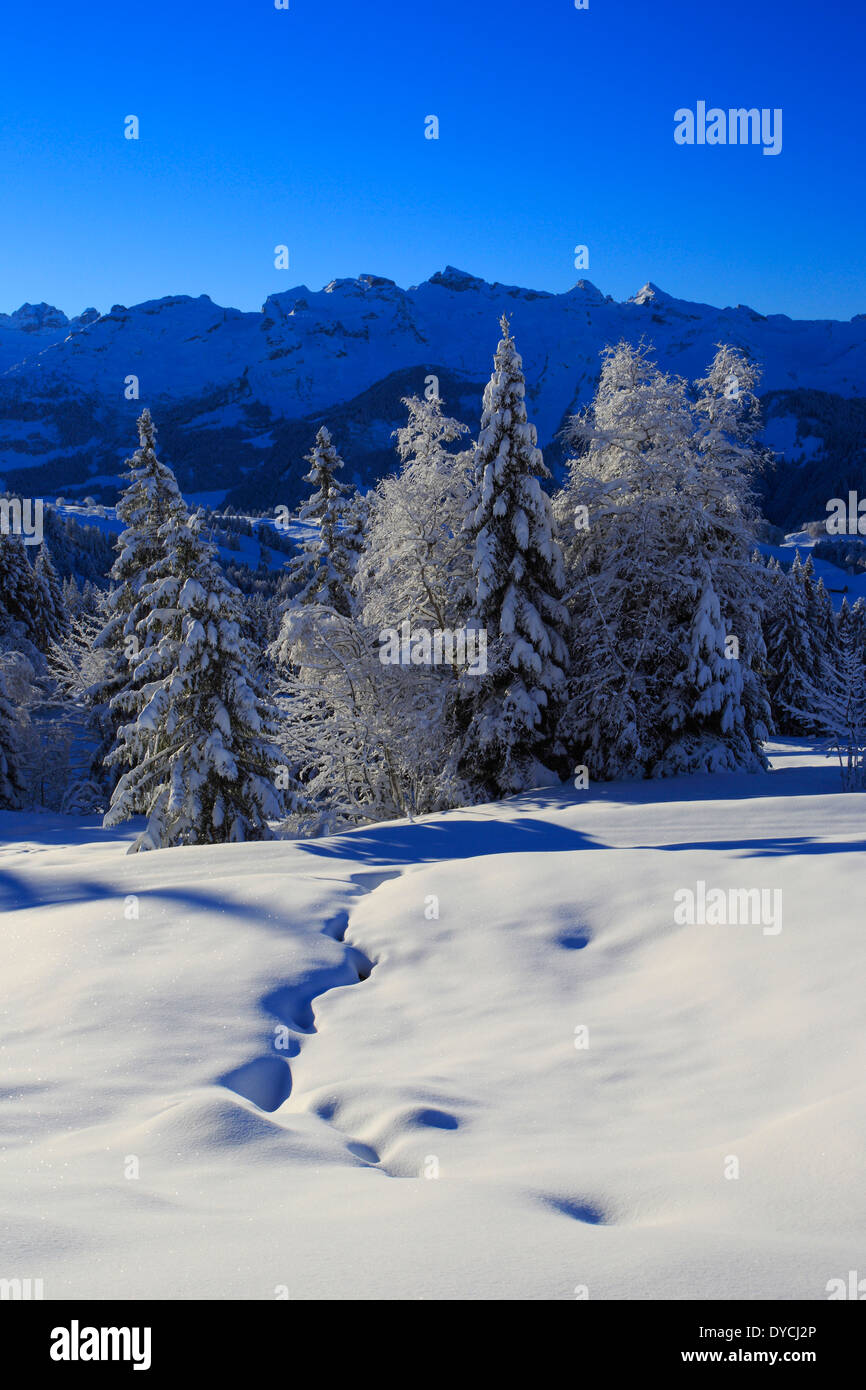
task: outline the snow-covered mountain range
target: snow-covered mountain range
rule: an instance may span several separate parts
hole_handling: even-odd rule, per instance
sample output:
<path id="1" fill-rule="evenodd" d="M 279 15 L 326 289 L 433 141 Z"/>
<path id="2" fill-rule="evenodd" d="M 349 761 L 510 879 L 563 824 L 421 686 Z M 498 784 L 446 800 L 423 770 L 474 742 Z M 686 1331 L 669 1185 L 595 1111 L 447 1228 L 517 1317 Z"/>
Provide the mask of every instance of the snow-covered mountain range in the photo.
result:
<path id="1" fill-rule="evenodd" d="M 407 291 L 380 275 L 336 280 L 317 293 L 302 286 L 268 297 L 260 313 L 215 305 L 209 297 L 174 296 L 100 314 L 92 308 L 72 319 L 45 303 L 0 316 L 0 480 L 8 489 L 39 495 L 88 493 L 112 502 L 119 466 L 135 444 L 134 420 L 144 403 L 154 412 L 164 453 L 187 492 L 214 494 L 245 506 L 292 505 L 303 490 L 304 458 L 319 423 L 327 422 L 356 481 L 367 484 L 395 464 L 390 432 L 404 419 L 401 396 L 424 392 L 427 377 L 436 376 L 448 410 L 477 429 L 483 385 L 489 376 L 501 313 L 508 312 L 526 370 L 529 410 L 555 472 L 565 459 L 559 434 L 566 417 L 592 396 L 604 344 L 648 339 L 662 367 L 691 378 L 701 374 L 719 341 L 731 342 L 762 364 L 767 442 L 783 460 L 765 484 L 767 514 L 782 524 L 824 514 L 825 500 L 843 487 L 866 487 L 866 313 L 847 321 L 799 321 L 740 305 L 723 309 L 676 299 L 650 283 L 626 302 L 616 302 L 585 279 L 561 295 L 493 283 L 449 267 Z M 130 376 L 138 379 L 139 398 L 126 399 Z"/>

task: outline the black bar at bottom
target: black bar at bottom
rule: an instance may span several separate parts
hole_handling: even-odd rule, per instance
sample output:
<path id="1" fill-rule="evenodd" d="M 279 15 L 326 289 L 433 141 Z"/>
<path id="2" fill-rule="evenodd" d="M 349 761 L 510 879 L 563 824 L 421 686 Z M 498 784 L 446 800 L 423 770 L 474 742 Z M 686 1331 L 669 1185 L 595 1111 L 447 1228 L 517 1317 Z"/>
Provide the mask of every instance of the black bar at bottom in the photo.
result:
<path id="1" fill-rule="evenodd" d="M 304 1300 L 289 1302 L 67 1302 L 0 1302 L 0 1334 L 6 1356 L 13 1347 L 24 1368 L 57 1377 L 137 1374 L 159 1383 L 165 1375 L 214 1373 L 222 1378 L 236 1371 L 254 1375 L 299 1373 L 293 1357 L 301 1349 L 320 1356 L 307 1339 L 320 1340 Z M 578 1357 L 575 1374 L 581 1367 L 580 1347 L 608 1372 L 639 1370 L 666 1372 L 677 1366 L 687 1373 L 706 1368 L 804 1366 L 823 1375 L 861 1368 L 866 1321 L 860 1302 L 574 1302 L 542 1312 L 537 1301 L 527 1305 L 527 1336 L 537 1337 L 539 1315 L 554 1333 L 580 1339 L 567 1344 Z M 451 1311 L 432 1311 L 430 1302 L 418 1303 L 415 1315 L 400 1303 L 399 1324 L 389 1331 L 389 1304 L 381 1305 L 371 1323 L 369 1302 L 359 1299 L 358 1336 L 353 1336 L 353 1303 L 333 1304 L 336 1360 L 364 1363 L 378 1337 L 423 1335 L 432 1366 L 441 1357 L 452 1366 Z M 457 1323 L 469 1316 L 476 1356 L 497 1358 L 522 1345 L 530 1353 L 533 1344 L 523 1339 L 516 1303 L 491 1303 L 471 1300 Z M 507 1309 L 507 1326 L 500 1332 L 496 1324 Z"/>

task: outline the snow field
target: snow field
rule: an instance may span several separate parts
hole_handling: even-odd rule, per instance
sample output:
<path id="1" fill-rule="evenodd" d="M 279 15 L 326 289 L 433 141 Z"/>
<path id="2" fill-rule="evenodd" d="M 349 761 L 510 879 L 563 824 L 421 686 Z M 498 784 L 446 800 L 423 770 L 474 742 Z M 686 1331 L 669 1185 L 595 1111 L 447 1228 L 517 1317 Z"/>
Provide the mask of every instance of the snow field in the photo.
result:
<path id="1" fill-rule="evenodd" d="M 49 1298 L 822 1298 L 829 1280 L 861 1265 L 866 1204 L 860 1179 L 864 1129 L 862 1002 L 863 935 L 857 906 L 863 844 L 858 796 L 835 793 L 832 771 L 798 745 L 776 748 L 777 773 L 524 794 L 500 805 L 370 828 L 321 841 L 182 849 L 126 858 L 124 838 L 83 831 L 80 844 L 58 844 L 65 822 L 4 815 L 8 846 L 0 855 L 6 1137 L 0 1162 L 4 1275 L 44 1277 Z M 782 932 L 768 937 L 758 924 L 676 926 L 673 894 L 701 880 L 719 888 L 782 888 Z"/>

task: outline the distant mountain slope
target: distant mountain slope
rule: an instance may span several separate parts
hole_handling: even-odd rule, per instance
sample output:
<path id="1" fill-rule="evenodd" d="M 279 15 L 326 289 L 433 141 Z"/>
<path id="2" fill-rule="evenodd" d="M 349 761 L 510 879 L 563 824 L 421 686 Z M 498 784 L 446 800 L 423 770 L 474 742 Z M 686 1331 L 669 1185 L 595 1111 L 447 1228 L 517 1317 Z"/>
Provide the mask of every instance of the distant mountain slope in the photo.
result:
<path id="1" fill-rule="evenodd" d="M 134 417 L 147 402 L 158 421 L 163 450 L 187 490 L 219 492 L 246 506 L 293 505 L 302 490 L 303 458 L 319 422 L 328 421 L 357 480 L 368 484 L 394 463 L 390 433 L 402 419 L 401 395 L 424 390 L 426 377 L 436 375 L 448 408 L 475 428 L 503 311 L 510 315 L 526 370 L 530 410 L 554 469 L 564 458 L 558 436 L 565 417 L 591 396 L 603 346 L 621 339 L 652 341 L 661 366 L 691 378 L 702 372 L 720 340 L 745 349 L 764 369 L 762 389 L 773 395 L 776 434 L 794 436 L 805 411 L 825 421 L 806 463 L 853 469 L 852 488 L 863 477 L 863 456 L 840 447 L 840 402 L 866 396 L 866 314 L 846 322 L 793 320 L 784 315 L 764 316 L 745 306 L 723 309 L 676 299 L 650 284 L 621 304 L 583 280 L 561 295 L 486 282 L 451 267 L 408 291 L 378 275 L 338 280 L 317 293 L 301 286 L 268 298 L 259 314 L 223 308 L 206 297 L 175 296 L 99 315 L 92 309 L 72 320 L 45 303 L 0 316 L 0 481 L 34 494 L 85 491 L 111 501 L 119 465 L 134 444 Z M 796 523 L 803 489 L 791 486 L 785 464 L 767 482 L 767 513 L 776 521 Z M 140 382 L 140 400 L 124 400 L 125 381 L 134 374 Z"/>

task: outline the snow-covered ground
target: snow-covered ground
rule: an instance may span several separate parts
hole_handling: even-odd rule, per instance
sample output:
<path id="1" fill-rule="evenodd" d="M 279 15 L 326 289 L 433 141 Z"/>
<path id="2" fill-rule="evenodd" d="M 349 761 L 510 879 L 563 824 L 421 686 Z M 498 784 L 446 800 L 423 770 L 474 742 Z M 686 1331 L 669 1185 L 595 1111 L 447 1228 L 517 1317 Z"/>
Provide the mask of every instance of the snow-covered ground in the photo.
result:
<path id="1" fill-rule="evenodd" d="M 378 826 L 325 840 L 123 854 L 132 837 L 75 819 L 0 815 L 0 957 L 4 1135 L 0 1157 L 0 1276 L 44 1278 L 46 1298 L 574 1299 L 826 1298 L 827 1281 L 863 1267 L 866 1194 L 862 1180 L 866 1093 L 862 1036 L 864 797 L 839 793 L 837 772 L 802 744 L 777 744 L 772 774 L 543 791 L 488 807 Z M 679 925 L 674 904 L 703 881 L 707 890 L 765 889 L 767 912 L 750 925 Z"/>

